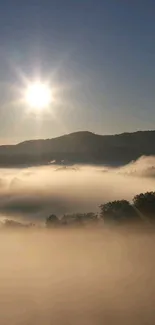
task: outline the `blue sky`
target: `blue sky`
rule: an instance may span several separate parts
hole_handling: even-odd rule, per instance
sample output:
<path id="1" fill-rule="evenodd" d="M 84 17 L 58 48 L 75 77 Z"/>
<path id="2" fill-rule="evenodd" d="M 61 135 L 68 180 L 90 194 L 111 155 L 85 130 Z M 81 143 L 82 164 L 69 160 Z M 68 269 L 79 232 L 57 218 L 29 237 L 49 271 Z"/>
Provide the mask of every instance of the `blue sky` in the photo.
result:
<path id="1" fill-rule="evenodd" d="M 112 134 L 142 129 L 155 129 L 155 0 L 149 0 L 42 0 L 29 0 L 25 1 L 17 0 L 0 0 L 0 137 L 0 143 L 17 142 L 31 138 L 41 138 L 51 137 L 79 130 L 88 130 L 103 134 Z M 16 105 L 17 95 L 15 89 L 23 87 L 21 74 L 30 80 L 40 75 L 43 80 L 50 79 L 52 87 L 57 87 L 57 102 L 52 104 L 49 111 L 38 117 L 21 105 Z"/>

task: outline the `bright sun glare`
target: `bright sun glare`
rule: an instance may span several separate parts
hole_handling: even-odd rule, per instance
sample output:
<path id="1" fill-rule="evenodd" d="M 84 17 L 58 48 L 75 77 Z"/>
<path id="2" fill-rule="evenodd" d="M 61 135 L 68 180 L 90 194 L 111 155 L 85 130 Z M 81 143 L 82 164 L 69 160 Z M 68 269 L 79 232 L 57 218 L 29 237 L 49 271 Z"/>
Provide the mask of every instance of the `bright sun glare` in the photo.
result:
<path id="1" fill-rule="evenodd" d="M 28 104 L 29 105 L 33 108 L 38 109 L 43 109 L 49 105 L 52 99 L 52 96 L 50 88 L 47 85 L 40 82 L 36 82 L 29 85 L 26 91 L 26 100 Z"/>

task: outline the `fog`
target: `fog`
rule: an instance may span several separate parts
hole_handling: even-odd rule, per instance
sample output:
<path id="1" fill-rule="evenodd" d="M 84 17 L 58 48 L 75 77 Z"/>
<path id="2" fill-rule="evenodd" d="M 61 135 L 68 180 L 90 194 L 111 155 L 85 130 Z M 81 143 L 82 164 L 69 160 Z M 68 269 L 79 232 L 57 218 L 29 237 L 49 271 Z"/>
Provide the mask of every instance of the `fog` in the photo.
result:
<path id="1" fill-rule="evenodd" d="M 154 308 L 155 298 L 155 283 L 154 274 L 155 270 L 154 253 L 155 236 L 153 232 L 140 231 L 136 233 L 130 230 L 87 230 L 42 230 L 35 232 L 1 232 L 0 241 L 0 323 L 4 325 L 40 325 L 45 324 L 70 325 L 74 324 L 79 325 L 98 325 L 102 324 L 109 325 L 134 325 L 153 324 L 155 320 Z"/>
<path id="2" fill-rule="evenodd" d="M 131 200 L 133 196 L 141 192 L 154 190 L 155 186 L 154 170 L 155 162 L 155 157 L 141 157 L 140 159 L 120 168 L 113 168 L 101 166 L 75 166 L 69 167 L 55 166 L 53 165 L 27 168 L 9 169 L 0 169 L 0 211 L 1 219 L 8 217 L 25 220 L 35 220 L 35 222 L 43 222 L 49 214 L 54 213 L 61 217 L 64 213 L 98 211 L 99 205 L 110 200 L 121 199 L 126 199 Z"/>
<path id="3" fill-rule="evenodd" d="M 154 307 L 155 301 L 155 281 L 154 277 L 155 269 L 154 255 L 155 237 L 154 228 L 143 228 L 119 227 L 107 228 L 103 226 L 86 229 L 56 229 L 34 228 L 15 230 L 9 230 L 2 228 L 0 232 L 0 324 L 7 325 L 49 325 L 53 324 L 62 325 L 117 325 L 141 325 L 145 324 L 152 325 L 155 321 Z M 18 169 L 0 169 L 0 207 L 1 219 L 8 217 L 24 221 L 34 220 L 39 223 L 44 223 L 47 216 L 53 212 L 60 216 L 65 213 L 73 212 L 98 211 L 98 206 L 107 201 L 122 198 L 131 200 L 135 194 L 155 189 L 154 169 L 154 157 L 142 157 L 137 161 L 123 167 L 114 169 L 102 166 L 75 166 L 71 167 L 49 166 Z"/>

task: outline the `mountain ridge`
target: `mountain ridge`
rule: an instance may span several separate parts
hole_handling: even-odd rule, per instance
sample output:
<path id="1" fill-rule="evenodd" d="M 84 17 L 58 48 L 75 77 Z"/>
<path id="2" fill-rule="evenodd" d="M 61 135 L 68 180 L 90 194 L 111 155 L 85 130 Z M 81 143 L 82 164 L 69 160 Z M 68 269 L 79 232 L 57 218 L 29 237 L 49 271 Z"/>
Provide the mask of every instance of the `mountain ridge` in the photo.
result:
<path id="1" fill-rule="evenodd" d="M 124 132 L 120 134 L 108 135 L 101 135 L 88 131 L 79 131 L 48 139 L 27 140 L 14 145 L 0 145 L 0 165 L 9 165 L 26 164 L 30 165 L 39 164 L 46 164 L 52 161 L 54 161 L 59 164 L 63 161 L 67 164 L 81 163 L 85 163 L 117 165 L 122 165 L 138 158 L 143 155 L 155 155 L 155 130 L 151 130 L 147 131 Z"/>
<path id="2" fill-rule="evenodd" d="M 136 130 L 138 131 L 130 132 L 125 132 L 113 134 L 98 134 L 94 132 L 88 131 L 78 131 L 64 134 L 64 135 L 54 137 L 50 138 L 46 138 L 42 139 L 43 138 L 37 139 L 35 139 L 25 140 L 16 144 L 9 144 L 4 146 L 13 146 L 21 144 L 27 142 L 40 141 L 51 140 L 69 136 L 74 135 L 85 134 L 94 135 L 102 137 L 109 137 L 120 136 L 134 134 L 144 133 L 155 132 L 155 130 Z M 0 147 L 3 146 L 5 145 L 0 145 Z"/>

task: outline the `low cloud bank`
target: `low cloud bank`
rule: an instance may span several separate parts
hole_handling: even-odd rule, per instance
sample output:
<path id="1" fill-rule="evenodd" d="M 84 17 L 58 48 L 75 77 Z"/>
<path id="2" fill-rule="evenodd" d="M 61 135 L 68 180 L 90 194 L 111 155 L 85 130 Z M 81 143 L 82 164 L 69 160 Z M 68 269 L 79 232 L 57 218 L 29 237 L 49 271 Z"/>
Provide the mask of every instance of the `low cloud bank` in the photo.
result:
<path id="1" fill-rule="evenodd" d="M 100 204 L 111 200 L 122 199 L 132 200 L 133 196 L 141 192 L 151 191 L 155 189 L 155 157 L 142 157 L 136 161 L 120 168 L 114 169 L 106 167 L 79 166 L 67 167 L 49 166 L 20 169 L 0 169 L 0 210 L 1 218 L 10 217 L 21 219 L 27 221 L 32 220 L 42 222 L 49 214 L 54 213 L 60 216 L 66 213 L 97 211 Z"/>
<path id="2" fill-rule="evenodd" d="M 130 175 L 132 175 L 144 177 L 155 177 L 155 156 L 142 156 L 136 161 L 134 161 L 129 164 L 125 166 L 120 168 L 120 172 L 122 173 L 126 173 Z"/>
<path id="3" fill-rule="evenodd" d="M 7 325 L 40 325 L 44 324 L 69 325 L 99 325 L 103 324 L 110 325 L 134 325 L 155 324 L 154 306 L 155 300 L 155 280 L 154 275 L 155 271 L 154 250 L 155 237 L 153 233 L 144 232 L 137 234 L 124 231 L 92 230 L 70 231 L 51 231 L 43 230 L 31 232 L 2 232 L 0 238 L 0 303 L 1 307 L 0 318 L 0 324 Z"/>

